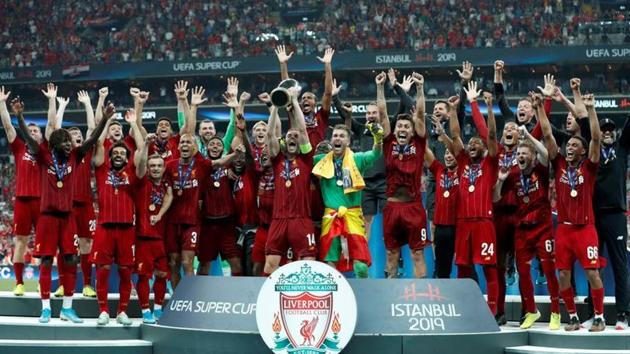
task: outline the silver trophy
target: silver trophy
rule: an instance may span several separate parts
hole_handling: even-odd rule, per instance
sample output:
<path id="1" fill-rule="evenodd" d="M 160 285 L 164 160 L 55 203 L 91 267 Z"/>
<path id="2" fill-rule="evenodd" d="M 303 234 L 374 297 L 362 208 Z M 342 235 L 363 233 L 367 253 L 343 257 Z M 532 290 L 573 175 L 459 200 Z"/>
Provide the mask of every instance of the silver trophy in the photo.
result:
<path id="1" fill-rule="evenodd" d="M 286 79 L 281 82 L 276 89 L 272 90 L 270 95 L 272 104 L 277 107 L 286 107 L 291 101 L 291 95 L 289 91 L 290 88 L 295 87 L 300 88 L 299 84 L 296 80 L 292 79 Z"/>

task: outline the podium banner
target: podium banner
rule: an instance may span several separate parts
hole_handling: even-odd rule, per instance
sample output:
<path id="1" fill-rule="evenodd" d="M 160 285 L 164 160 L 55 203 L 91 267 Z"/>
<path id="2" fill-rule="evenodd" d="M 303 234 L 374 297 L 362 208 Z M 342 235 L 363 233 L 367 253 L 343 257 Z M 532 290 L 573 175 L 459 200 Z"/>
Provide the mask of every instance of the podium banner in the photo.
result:
<path id="1" fill-rule="evenodd" d="M 477 333 L 500 332 L 476 282 L 465 279 L 347 279 L 356 295 L 358 314 L 355 334 L 404 335 L 434 334 Z M 256 322 L 256 300 L 265 278 L 199 276 L 182 279 L 166 308 L 158 324 L 166 326 L 237 333 L 258 333 Z"/>

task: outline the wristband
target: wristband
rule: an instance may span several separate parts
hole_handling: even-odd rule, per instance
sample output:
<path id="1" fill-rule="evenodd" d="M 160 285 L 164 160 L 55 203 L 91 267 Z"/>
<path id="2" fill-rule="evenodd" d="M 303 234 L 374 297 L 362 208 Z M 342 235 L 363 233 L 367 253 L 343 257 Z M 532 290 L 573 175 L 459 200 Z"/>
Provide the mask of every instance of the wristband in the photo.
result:
<path id="1" fill-rule="evenodd" d="M 312 151 L 312 147 L 310 143 L 310 142 L 305 144 L 300 144 L 299 147 L 301 153 L 303 154 L 307 154 Z"/>

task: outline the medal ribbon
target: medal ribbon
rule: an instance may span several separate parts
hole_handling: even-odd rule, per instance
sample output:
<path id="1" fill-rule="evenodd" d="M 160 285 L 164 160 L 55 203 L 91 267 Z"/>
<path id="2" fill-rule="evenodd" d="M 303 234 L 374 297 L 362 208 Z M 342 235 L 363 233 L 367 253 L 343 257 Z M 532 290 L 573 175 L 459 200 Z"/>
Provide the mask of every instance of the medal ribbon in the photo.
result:
<path id="1" fill-rule="evenodd" d="M 471 164 L 469 167 L 469 172 L 468 176 L 469 184 L 470 186 L 474 186 L 477 178 L 477 173 L 480 169 L 480 164 Z"/>
<path id="2" fill-rule="evenodd" d="M 529 176 L 526 177 L 522 172 L 520 174 L 521 190 L 523 193 L 523 195 L 527 196 L 529 192 L 530 183 L 531 181 Z"/>
<path id="3" fill-rule="evenodd" d="M 313 113 L 310 114 L 305 116 L 304 118 L 306 127 L 309 128 L 317 127 L 318 125 L 317 121 Z"/>
<path id="4" fill-rule="evenodd" d="M 604 158 L 605 163 L 606 163 L 611 159 L 612 159 L 616 158 L 616 154 L 615 150 L 613 146 L 609 146 L 611 147 L 602 147 L 601 152 L 601 153 Z"/>
<path id="5" fill-rule="evenodd" d="M 449 191 L 452 185 L 452 180 L 449 175 L 447 170 L 445 169 L 443 172 L 443 178 L 444 186 L 443 186 L 446 191 Z"/>
<path id="6" fill-rule="evenodd" d="M 237 175 L 235 180 L 233 184 L 232 190 L 233 196 L 237 191 L 241 190 L 239 188 L 239 184 L 241 181 L 242 180 L 240 175 Z"/>
<path id="7" fill-rule="evenodd" d="M 502 159 L 502 163 L 503 167 L 511 167 L 514 160 L 514 155 L 513 151 L 506 151 Z"/>
<path id="8" fill-rule="evenodd" d="M 222 176 L 224 169 L 222 168 L 220 168 L 213 172 L 212 177 L 214 182 L 218 182 Z"/>
<path id="9" fill-rule="evenodd" d="M 285 169 L 284 167 L 285 180 L 289 181 L 291 180 L 291 176 L 290 175 L 291 169 L 290 165 L 291 163 L 289 159 L 287 158 L 285 158 Z"/>
<path id="10" fill-rule="evenodd" d="M 160 141 L 159 139 L 155 139 L 155 144 L 157 148 L 158 153 L 161 155 L 165 153 L 168 142 L 168 140 Z"/>
<path id="11" fill-rule="evenodd" d="M 341 158 L 334 161 L 334 165 L 335 179 L 343 181 L 343 175 L 342 162 L 343 162 Z"/>
<path id="12" fill-rule="evenodd" d="M 399 155 L 404 155 L 405 153 L 409 153 L 410 149 L 410 145 L 408 144 L 404 145 L 396 145 L 395 144 L 394 149 L 398 154 Z"/>
<path id="13" fill-rule="evenodd" d="M 108 180 L 111 184 L 114 189 L 118 189 L 122 182 L 122 178 L 120 177 L 119 173 L 114 170 L 115 169 L 110 169 L 108 176 Z"/>
<path id="14" fill-rule="evenodd" d="M 582 162 L 580 162 L 577 168 L 571 167 L 573 166 L 568 166 L 567 171 L 567 176 L 568 182 L 571 188 L 571 190 L 576 190 L 577 182 L 577 171 L 580 169 Z"/>
<path id="15" fill-rule="evenodd" d="M 60 165 L 56 156 L 55 152 L 51 152 L 52 159 L 55 172 L 58 181 L 62 181 L 66 174 L 67 161 L 64 162 Z"/>
<path id="16" fill-rule="evenodd" d="M 186 171 L 184 173 L 183 171 L 183 167 L 181 163 L 181 161 L 178 165 L 179 181 L 179 185 L 181 190 L 184 190 L 184 187 L 190 176 L 194 167 L 195 161 L 194 157 L 188 166 Z"/>

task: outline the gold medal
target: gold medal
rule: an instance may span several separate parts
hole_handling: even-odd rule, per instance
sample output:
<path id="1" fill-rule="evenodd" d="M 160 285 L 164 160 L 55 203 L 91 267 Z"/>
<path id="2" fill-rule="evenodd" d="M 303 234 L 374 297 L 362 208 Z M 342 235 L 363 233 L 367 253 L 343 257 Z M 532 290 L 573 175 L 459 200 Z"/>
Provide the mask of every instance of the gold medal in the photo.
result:
<path id="1" fill-rule="evenodd" d="M 118 195 L 119 191 L 116 187 L 114 190 L 114 194 L 117 195 Z"/>
<path id="2" fill-rule="evenodd" d="M 341 180 L 337 180 L 336 183 L 336 185 L 342 187 L 343 185 L 343 181 Z"/>
<path id="3" fill-rule="evenodd" d="M 150 211 L 154 211 L 156 210 L 156 206 L 154 204 L 150 204 L 149 209 Z"/>
<path id="4" fill-rule="evenodd" d="M 577 197 L 578 194 L 577 190 L 571 190 L 570 195 L 570 196 L 574 198 Z"/>
<path id="5" fill-rule="evenodd" d="M 63 182 L 61 181 L 57 181 L 56 186 L 59 188 L 63 188 Z"/>
<path id="6" fill-rule="evenodd" d="M 524 196 L 526 197 L 523 197 L 523 201 L 525 204 L 529 203 L 530 200 L 528 196 Z"/>
<path id="7" fill-rule="evenodd" d="M 474 185 L 470 185 L 468 189 L 469 192 L 471 193 L 475 191 L 475 187 Z"/>
<path id="8" fill-rule="evenodd" d="M 403 158 L 403 154 L 399 154 L 399 160 L 401 160 L 402 162 Z"/>
<path id="9" fill-rule="evenodd" d="M 443 192 L 443 196 L 444 198 L 448 198 L 450 196 L 450 192 L 448 190 Z"/>
<path id="10" fill-rule="evenodd" d="M 287 188 L 290 188 L 292 184 L 291 180 L 286 180 L 285 185 Z"/>
<path id="11" fill-rule="evenodd" d="M 216 181 L 215 181 L 213 185 L 214 185 L 215 188 L 219 188 L 220 186 L 220 182 Z"/>
<path id="12" fill-rule="evenodd" d="M 181 189 L 177 191 L 177 195 L 180 196 L 184 195 L 183 194 L 183 190 Z"/>

